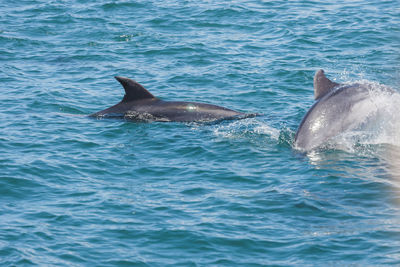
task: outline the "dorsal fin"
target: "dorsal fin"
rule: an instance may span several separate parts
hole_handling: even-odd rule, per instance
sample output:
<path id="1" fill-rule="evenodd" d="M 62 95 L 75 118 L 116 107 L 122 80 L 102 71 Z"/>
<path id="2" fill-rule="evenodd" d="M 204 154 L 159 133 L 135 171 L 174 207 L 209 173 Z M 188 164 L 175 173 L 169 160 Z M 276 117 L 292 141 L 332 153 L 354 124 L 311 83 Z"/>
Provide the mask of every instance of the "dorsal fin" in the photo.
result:
<path id="1" fill-rule="evenodd" d="M 326 77 L 323 70 L 321 69 L 317 71 L 314 77 L 314 94 L 315 100 L 316 100 L 322 97 L 332 90 L 334 88 L 340 84 L 333 82 Z"/>
<path id="2" fill-rule="evenodd" d="M 145 99 L 155 98 L 154 96 L 141 85 L 135 81 L 128 78 L 117 76 L 115 76 L 115 79 L 121 83 L 125 90 L 125 94 L 123 99 L 122 102 L 126 102 Z"/>

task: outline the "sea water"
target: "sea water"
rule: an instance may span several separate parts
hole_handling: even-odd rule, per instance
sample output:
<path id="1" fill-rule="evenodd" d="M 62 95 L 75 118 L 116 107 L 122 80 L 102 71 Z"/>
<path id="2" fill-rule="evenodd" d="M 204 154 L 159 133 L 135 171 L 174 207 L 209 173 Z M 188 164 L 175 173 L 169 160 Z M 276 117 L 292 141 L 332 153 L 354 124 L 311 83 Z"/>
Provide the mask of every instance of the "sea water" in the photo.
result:
<path id="1" fill-rule="evenodd" d="M 389 86 L 397 92 L 400 88 L 400 4 L 398 0 L 376 1 L 249 1 L 113 1 L 109 0 L 91 1 L 74 0 L 56 1 L 25 0 L 12 2 L 0 0 L 0 266 L 356 266 L 400 265 L 400 159 L 399 109 L 392 98 L 378 97 L 383 116 L 375 116 L 376 123 L 360 132 L 346 132 L 332 145 L 304 153 L 293 148 L 295 132 L 302 118 L 313 103 L 313 74 L 321 67 L 334 82 L 368 81 L 373 84 Z M 113 105 L 122 99 L 124 92 L 114 75 L 125 76 L 136 80 L 161 99 L 205 102 L 248 113 L 262 113 L 261 117 L 208 124 L 194 123 L 138 123 L 122 120 L 88 118 L 87 115 Z"/>

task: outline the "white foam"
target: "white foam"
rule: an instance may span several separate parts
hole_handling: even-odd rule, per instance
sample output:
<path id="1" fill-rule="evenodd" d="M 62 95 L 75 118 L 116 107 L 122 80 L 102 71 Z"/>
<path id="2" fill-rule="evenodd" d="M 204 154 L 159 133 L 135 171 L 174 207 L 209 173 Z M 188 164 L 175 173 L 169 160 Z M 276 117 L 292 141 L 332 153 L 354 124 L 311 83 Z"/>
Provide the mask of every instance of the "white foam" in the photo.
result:
<path id="1" fill-rule="evenodd" d="M 355 147 L 362 145 L 373 145 L 388 144 L 400 147 L 400 93 L 394 92 L 389 88 L 378 83 L 363 80 L 358 82 L 369 89 L 370 97 L 354 106 L 348 119 L 357 123 L 357 126 L 347 131 L 332 139 L 329 143 L 329 147 L 343 150 L 351 152 L 354 152 Z"/>
<path id="2" fill-rule="evenodd" d="M 214 135 L 219 137 L 228 138 L 241 138 L 244 136 L 255 135 L 259 136 L 260 135 L 265 135 L 269 138 L 275 140 L 279 140 L 280 130 L 272 127 L 265 122 L 261 121 L 255 117 L 251 119 L 247 119 L 235 121 L 231 122 L 227 124 L 216 125 L 213 130 Z"/>

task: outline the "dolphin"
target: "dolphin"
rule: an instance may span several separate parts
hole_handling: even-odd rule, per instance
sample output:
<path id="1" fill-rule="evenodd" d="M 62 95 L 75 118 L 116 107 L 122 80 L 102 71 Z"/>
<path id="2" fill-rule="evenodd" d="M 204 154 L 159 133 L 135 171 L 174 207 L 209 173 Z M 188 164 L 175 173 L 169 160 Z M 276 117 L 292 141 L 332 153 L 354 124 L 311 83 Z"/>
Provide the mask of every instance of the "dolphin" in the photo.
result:
<path id="1" fill-rule="evenodd" d="M 210 122 L 219 120 L 234 119 L 242 119 L 256 116 L 258 114 L 249 114 L 236 111 L 226 108 L 214 105 L 194 102 L 172 101 L 164 101 L 154 96 L 141 85 L 135 81 L 125 77 L 116 76 L 115 78 L 123 87 L 125 91 L 125 95 L 121 101 L 115 105 L 103 110 L 90 115 L 92 117 L 103 118 L 101 117 L 114 118 L 122 118 L 135 121 L 153 121 L 196 122 Z"/>
<path id="2" fill-rule="evenodd" d="M 374 101 L 375 99 L 370 85 L 363 83 L 343 84 L 335 83 L 327 78 L 323 70 L 318 70 L 314 77 L 314 97 L 316 101 L 305 115 L 300 124 L 295 135 L 294 147 L 300 150 L 308 151 L 318 147 L 324 144 L 331 139 L 346 131 L 356 129 L 368 121 L 368 118 L 372 117 L 377 114 L 379 107 Z M 382 90 L 390 94 L 395 92 L 390 88 L 381 86 Z"/>

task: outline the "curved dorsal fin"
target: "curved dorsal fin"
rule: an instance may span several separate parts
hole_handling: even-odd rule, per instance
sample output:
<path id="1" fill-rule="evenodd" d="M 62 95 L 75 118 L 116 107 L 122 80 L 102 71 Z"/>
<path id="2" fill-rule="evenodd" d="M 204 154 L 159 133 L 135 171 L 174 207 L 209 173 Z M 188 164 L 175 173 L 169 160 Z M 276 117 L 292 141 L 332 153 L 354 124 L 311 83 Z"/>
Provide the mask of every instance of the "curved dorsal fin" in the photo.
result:
<path id="1" fill-rule="evenodd" d="M 315 100 L 316 100 L 322 97 L 332 90 L 334 88 L 340 84 L 333 82 L 326 77 L 323 70 L 321 69 L 317 71 L 314 77 L 314 94 Z"/>
<path id="2" fill-rule="evenodd" d="M 127 102 L 137 100 L 147 99 L 151 98 L 155 98 L 154 96 L 141 85 L 135 81 L 128 78 L 117 76 L 115 76 L 115 79 L 121 83 L 125 90 L 125 94 L 123 99 L 122 102 Z"/>

